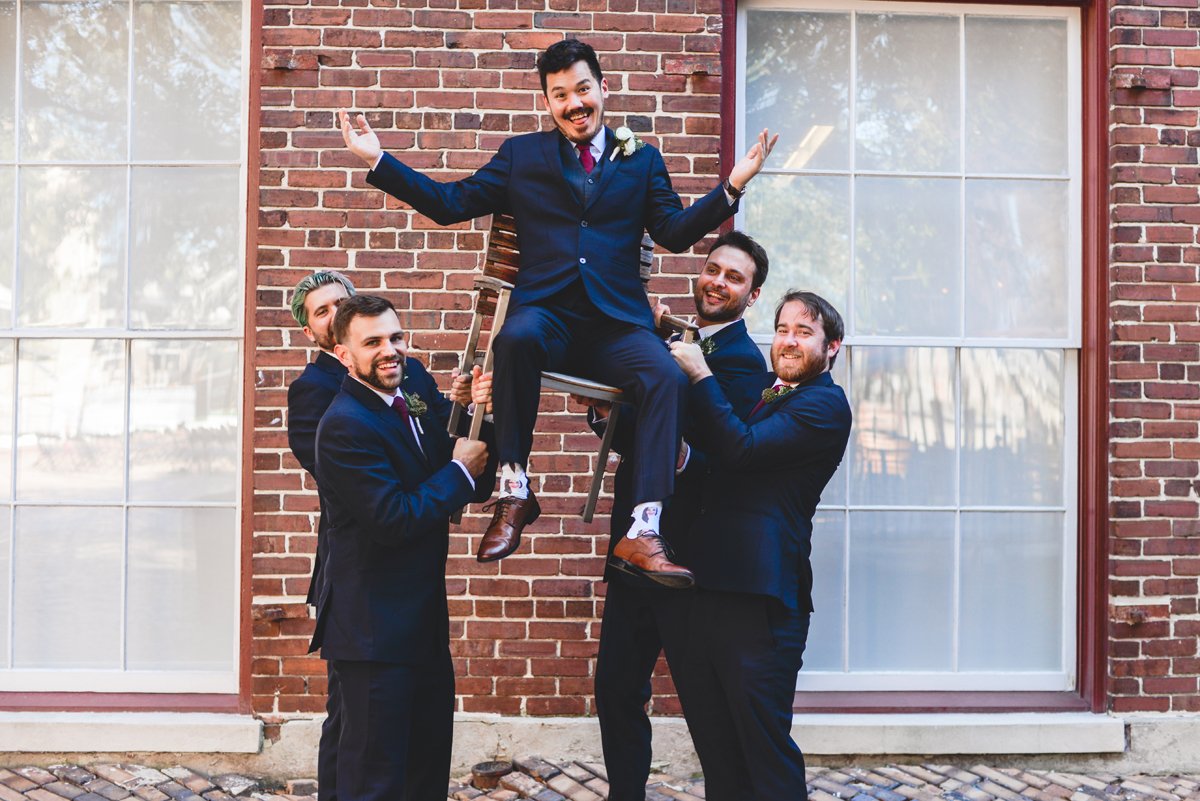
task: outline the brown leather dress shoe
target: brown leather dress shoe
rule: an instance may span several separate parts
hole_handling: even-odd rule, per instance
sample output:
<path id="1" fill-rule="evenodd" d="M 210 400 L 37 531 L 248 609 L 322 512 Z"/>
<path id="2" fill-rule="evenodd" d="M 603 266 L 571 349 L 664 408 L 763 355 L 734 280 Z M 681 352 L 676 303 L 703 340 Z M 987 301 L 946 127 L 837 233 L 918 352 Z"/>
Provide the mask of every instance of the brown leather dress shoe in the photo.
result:
<path id="1" fill-rule="evenodd" d="M 491 562 L 506 557 L 519 547 L 522 530 L 526 525 L 534 522 L 540 514 L 540 505 L 531 489 L 527 498 L 503 497 L 484 507 L 484 511 L 495 506 L 493 519 L 480 543 L 476 559 L 480 562 Z"/>
<path id="2" fill-rule="evenodd" d="M 668 558 L 664 542 L 660 536 L 644 534 L 636 538 L 622 537 L 608 561 L 611 566 L 626 573 L 650 579 L 671 588 L 686 588 L 694 585 L 694 575 L 687 568 L 673 564 Z"/>

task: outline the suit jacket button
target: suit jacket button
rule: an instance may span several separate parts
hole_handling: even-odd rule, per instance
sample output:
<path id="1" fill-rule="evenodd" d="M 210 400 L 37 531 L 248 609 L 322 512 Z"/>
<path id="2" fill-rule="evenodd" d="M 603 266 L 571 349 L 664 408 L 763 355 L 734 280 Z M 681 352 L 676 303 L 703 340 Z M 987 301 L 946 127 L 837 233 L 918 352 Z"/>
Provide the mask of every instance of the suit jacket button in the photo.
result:
<path id="1" fill-rule="evenodd" d="M 584 221 L 581 221 L 581 227 L 585 228 L 588 227 L 588 223 L 585 219 Z"/>
<path id="2" fill-rule="evenodd" d="M 587 181 L 588 184 L 594 184 L 594 179 L 590 178 L 588 178 Z"/>
<path id="3" fill-rule="evenodd" d="M 585 264 L 587 263 L 587 259 L 585 258 L 580 258 L 579 261 L 580 264 Z"/>

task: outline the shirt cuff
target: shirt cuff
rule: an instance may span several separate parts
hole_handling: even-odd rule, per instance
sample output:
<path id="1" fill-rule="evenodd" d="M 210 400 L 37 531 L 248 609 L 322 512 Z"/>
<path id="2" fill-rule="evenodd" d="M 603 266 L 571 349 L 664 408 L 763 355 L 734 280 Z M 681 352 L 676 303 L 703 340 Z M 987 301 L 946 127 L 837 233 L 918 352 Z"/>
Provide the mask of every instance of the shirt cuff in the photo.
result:
<path id="1" fill-rule="evenodd" d="M 381 149 L 381 152 L 377 158 L 374 162 L 371 167 L 371 172 L 377 169 L 383 157 L 384 153 Z M 728 198 L 728 193 L 726 193 L 726 194 Z"/>
<path id="2" fill-rule="evenodd" d="M 475 479 L 471 475 L 463 462 L 457 459 L 453 459 L 452 463 L 457 465 L 462 470 L 470 485 L 473 491 L 475 488 Z"/>
<path id="3" fill-rule="evenodd" d="M 724 194 L 726 198 L 728 203 L 730 206 L 734 205 L 738 200 L 732 196 L 728 191 L 729 190 L 724 190 Z"/>
<path id="4" fill-rule="evenodd" d="M 682 442 L 682 447 L 686 449 L 683 464 L 675 470 L 677 476 L 678 475 L 685 471 L 690 460 L 691 448 L 686 442 Z"/>

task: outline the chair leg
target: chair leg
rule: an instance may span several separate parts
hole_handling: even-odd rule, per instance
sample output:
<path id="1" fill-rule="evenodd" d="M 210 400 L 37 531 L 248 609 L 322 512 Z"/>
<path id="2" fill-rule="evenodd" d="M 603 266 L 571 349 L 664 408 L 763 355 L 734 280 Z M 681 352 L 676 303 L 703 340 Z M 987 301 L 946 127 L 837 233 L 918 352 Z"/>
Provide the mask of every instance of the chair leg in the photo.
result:
<path id="1" fill-rule="evenodd" d="M 582 516 L 584 523 L 591 523 L 605 473 L 612 440 L 617 426 L 618 413 L 623 404 L 614 403 L 610 410 L 607 424 L 598 455 L 598 461 L 595 469 L 586 503 Z"/>
<path id="2" fill-rule="evenodd" d="M 498 296 L 491 334 L 482 369 L 483 373 L 490 372 L 493 368 L 494 357 L 493 350 L 493 343 L 503 324 L 506 314 L 511 292 L 503 289 Z M 478 412 L 472 418 L 468 439 L 478 441 L 482 427 L 484 414 Z M 451 515 L 451 523 L 460 524 L 462 516 L 462 508 Z"/>
<path id="3" fill-rule="evenodd" d="M 469 374 L 473 367 L 477 347 L 482 327 L 483 315 L 476 311 L 469 334 L 467 343 L 459 366 L 460 374 Z M 454 402 L 449 418 L 447 429 L 452 436 L 456 435 L 463 408 L 460 404 Z"/>

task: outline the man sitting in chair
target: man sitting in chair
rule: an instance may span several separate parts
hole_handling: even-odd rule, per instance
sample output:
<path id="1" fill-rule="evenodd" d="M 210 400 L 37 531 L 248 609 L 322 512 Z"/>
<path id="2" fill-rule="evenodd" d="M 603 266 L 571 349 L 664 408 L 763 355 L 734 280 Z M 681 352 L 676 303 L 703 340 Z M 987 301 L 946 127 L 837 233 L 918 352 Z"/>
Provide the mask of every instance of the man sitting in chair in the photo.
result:
<path id="1" fill-rule="evenodd" d="M 603 125 L 608 89 L 593 48 L 570 39 L 554 44 L 539 56 L 537 64 L 547 107 L 557 129 L 508 138 L 486 165 L 462 181 L 436 183 L 383 152 L 364 116 L 358 114 L 356 131 L 345 109 L 339 115 L 346 146 L 371 166 L 367 181 L 444 226 L 499 212 L 514 216 L 521 259 L 507 318 L 495 342 L 494 416 L 502 473 L 494 517 L 479 546 L 478 560 L 490 563 L 517 550 L 523 528 L 541 513 L 526 471 L 539 402 L 542 371 L 560 369 L 620 388 L 640 408 L 634 433 L 633 510 L 627 548 L 652 560 L 647 576 L 666 578 L 673 584 L 690 584 L 691 573 L 666 559 L 658 532 L 663 500 L 671 495 L 687 394 L 687 381 L 654 331 L 654 320 L 640 281 L 639 254 L 644 230 L 667 250 L 682 253 L 734 214 L 747 184 L 760 170 L 775 141 L 766 131 L 720 186 L 685 209 L 673 188 L 661 154 L 623 128 L 620 139 Z"/>

